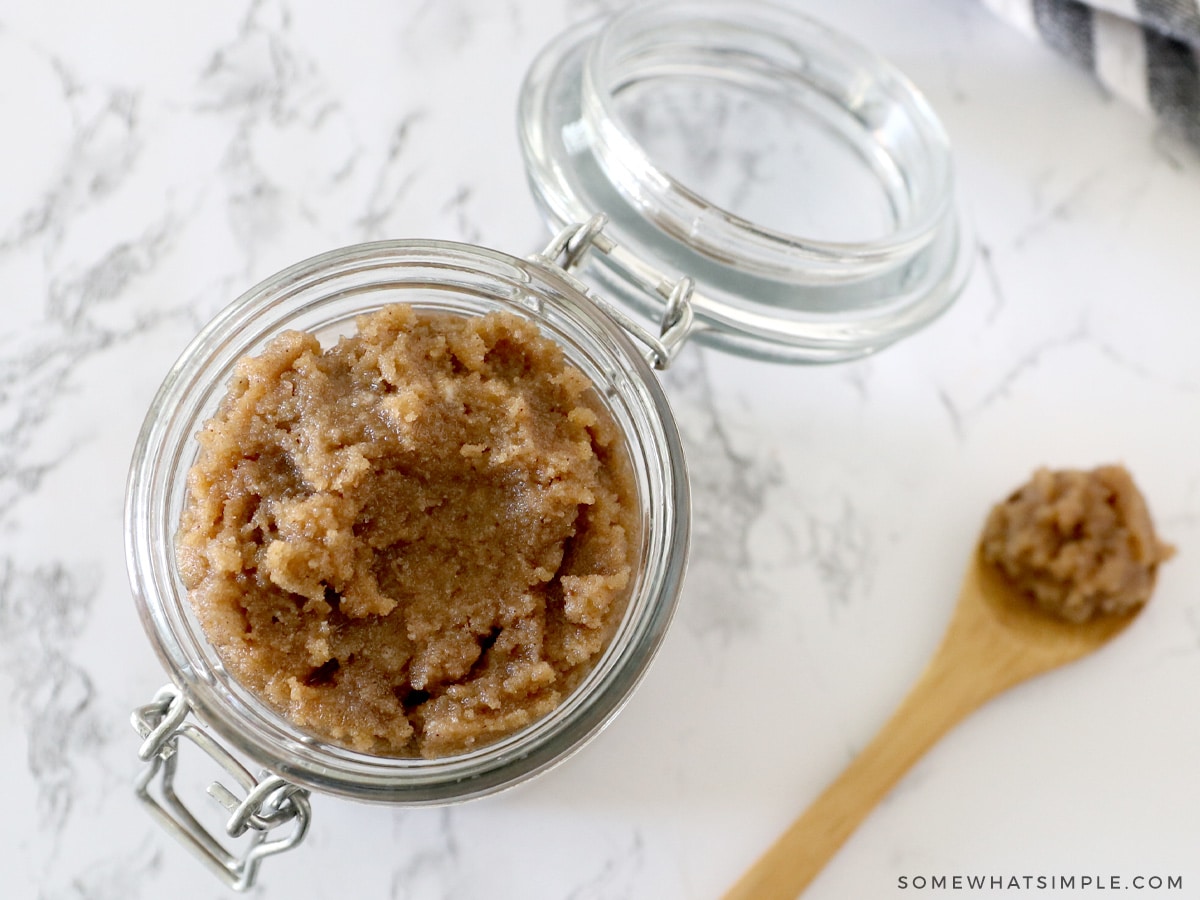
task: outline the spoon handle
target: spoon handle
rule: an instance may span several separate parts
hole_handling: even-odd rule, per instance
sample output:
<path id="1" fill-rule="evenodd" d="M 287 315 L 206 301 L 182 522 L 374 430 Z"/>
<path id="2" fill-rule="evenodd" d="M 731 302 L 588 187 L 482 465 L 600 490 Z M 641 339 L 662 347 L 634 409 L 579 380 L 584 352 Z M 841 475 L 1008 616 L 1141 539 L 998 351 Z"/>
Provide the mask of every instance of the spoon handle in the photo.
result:
<path id="1" fill-rule="evenodd" d="M 725 900 L 793 900 L 815 877 L 876 805 L 924 753 L 953 726 L 987 700 L 1021 678 L 1006 670 L 1013 657 L 1005 652 L 983 662 L 971 652 L 972 642 L 961 639 L 976 628 L 975 615 L 957 616 L 939 650 L 894 715 L 840 775 L 776 841 L 725 895 Z"/>

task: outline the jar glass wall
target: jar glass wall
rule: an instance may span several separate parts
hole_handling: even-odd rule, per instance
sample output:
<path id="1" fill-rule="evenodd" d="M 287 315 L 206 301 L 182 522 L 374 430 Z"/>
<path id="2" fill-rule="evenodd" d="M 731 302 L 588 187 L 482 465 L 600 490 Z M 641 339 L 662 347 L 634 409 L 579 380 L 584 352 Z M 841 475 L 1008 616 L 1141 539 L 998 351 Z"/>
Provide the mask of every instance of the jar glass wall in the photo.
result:
<path id="1" fill-rule="evenodd" d="M 206 327 L 172 368 L 150 409 L 135 450 L 126 506 L 126 542 L 130 576 L 143 622 L 157 652 L 199 717 L 235 748 L 278 775 L 313 790 L 367 800 L 413 804 L 468 799 L 514 784 L 565 758 L 609 722 L 644 673 L 663 636 L 677 599 L 688 550 L 689 492 L 678 433 L 658 382 L 627 336 L 593 304 L 570 277 L 552 267 L 472 246 L 430 241 L 394 241 L 347 247 L 298 264 L 246 292 Z M 192 613 L 176 567 L 174 541 L 186 493 L 186 476 L 198 448 L 193 436 L 216 409 L 238 358 L 258 352 L 273 336 L 290 329 L 309 331 L 327 344 L 353 330 L 355 317 L 394 302 L 467 316 L 502 310 L 528 318 L 563 348 L 567 361 L 586 374 L 623 434 L 635 480 L 640 511 L 639 560 L 624 617 L 610 645 L 578 687 L 553 712 L 524 729 L 469 753 L 440 759 L 380 758 L 335 746 L 304 733 L 243 688 L 228 674 Z"/>

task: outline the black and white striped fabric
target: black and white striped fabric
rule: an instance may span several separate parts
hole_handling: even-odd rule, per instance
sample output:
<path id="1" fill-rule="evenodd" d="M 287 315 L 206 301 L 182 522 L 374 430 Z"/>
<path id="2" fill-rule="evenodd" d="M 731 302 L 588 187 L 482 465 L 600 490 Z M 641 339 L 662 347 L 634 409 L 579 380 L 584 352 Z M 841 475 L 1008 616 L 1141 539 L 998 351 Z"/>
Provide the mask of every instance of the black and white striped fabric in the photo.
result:
<path id="1" fill-rule="evenodd" d="M 1200 0 L 984 0 L 996 12 L 1093 71 L 1111 91 L 1141 109 L 1157 116 L 1167 127 L 1200 146 Z"/>

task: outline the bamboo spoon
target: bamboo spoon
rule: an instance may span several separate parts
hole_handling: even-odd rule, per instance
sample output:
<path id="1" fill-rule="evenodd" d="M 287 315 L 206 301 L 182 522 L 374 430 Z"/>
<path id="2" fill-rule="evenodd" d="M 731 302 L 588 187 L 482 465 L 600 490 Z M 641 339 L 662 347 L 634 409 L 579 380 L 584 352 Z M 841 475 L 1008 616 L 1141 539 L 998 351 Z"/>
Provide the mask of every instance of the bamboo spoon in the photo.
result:
<path id="1" fill-rule="evenodd" d="M 725 895 L 725 900 L 792 900 L 806 888 L 868 814 L 909 769 L 948 730 L 989 699 L 1020 682 L 1089 654 L 1122 631 L 1137 614 L 1101 617 L 1082 624 L 1063 622 L 1041 611 L 1008 584 L 976 551 L 972 558 L 949 626 L 934 657 L 897 711 L 862 752 Z"/>

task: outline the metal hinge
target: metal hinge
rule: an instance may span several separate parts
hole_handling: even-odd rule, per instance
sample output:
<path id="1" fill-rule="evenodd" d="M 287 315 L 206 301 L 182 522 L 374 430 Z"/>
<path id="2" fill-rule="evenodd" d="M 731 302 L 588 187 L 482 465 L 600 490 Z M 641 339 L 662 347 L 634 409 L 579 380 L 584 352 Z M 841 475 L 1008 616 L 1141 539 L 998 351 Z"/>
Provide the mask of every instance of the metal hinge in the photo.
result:
<path id="1" fill-rule="evenodd" d="M 275 775 L 263 771 L 257 779 L 205 730 L 184 721 L 193 709 L 183 693 L 169 684 L 158 691 L 152 702 L 134 711 L 131 718 L 133 726 L 144 739 L 137 755 L 148 764 L 136 782 L 137 795 L 164 828 L 199 857 L 230 887 L 241 892 L 254 885 L 260 860 L 295 847 L 306 836 L 311 816 L 308 791 Z M 174 790 L 180 738 L 188 739 L 229 773 L 244 795 L 240 797 L 220 782 L 212 782 L 207 792 L 231 814 L 225 826 L 226 835 L 234 839 L 250 833 L 250 844 L 240 856 L 233 854 L 195 817 Z M 288 823 L 294 823 L 289 834 L 268 841 L 269 833 Z M 157 777 L 162 800 L 155 798 L 150 790 Z"/>
<path id="2" fill-rule="evenodd" d="M 588 297 L 620 324 L 629 334 L 647 347 L 646 359 L 655 369 L 666 370 L 683 342 L 693 330 L 695 319 L 691 301 L 694 288 L 693 278 L 685 276 L 675 281 L 663 277 L 654 279 L 653 290 L 666 301 L 657 336 L 614 304 L 589 290 Z M 579 269 L 589 249 L 609 255 L 618 245 L 603 232 L 608 217 L 599 213 L 582 224 L 568 225 L 558 232 L 542 252 L 533 257 L 538 261 L 555 266 L 569 273 Z"/>

